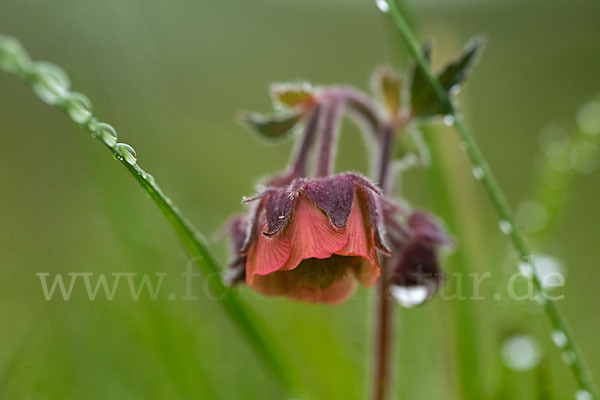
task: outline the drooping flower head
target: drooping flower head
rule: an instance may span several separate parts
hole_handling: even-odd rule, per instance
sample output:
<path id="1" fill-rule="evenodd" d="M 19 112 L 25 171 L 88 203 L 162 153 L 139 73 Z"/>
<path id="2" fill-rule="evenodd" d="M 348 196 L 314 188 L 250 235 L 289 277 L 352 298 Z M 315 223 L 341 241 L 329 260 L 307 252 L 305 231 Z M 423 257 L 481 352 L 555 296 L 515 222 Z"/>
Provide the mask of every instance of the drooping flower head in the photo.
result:
<path id="1" fill-rule="evenodd" d="M 247 202 L 255 202 L 248 223 L 245 242 L 240 249 L 241 257 L 246 257 L 245 276 L 247 284 L 257 291 L 269 296 L 285 296 L 292 299 L 335 304 L 344 301 L 353 293 L 358 283 L 371 287 L 376 281 L 380 273 L 377 249 L 387 250 L 383 238 L 383 227 L 380 220 L 379 190 L 361 175 L 348 173 L 313 179 L 297 179 L 285 187 L 267 189 Z"/>

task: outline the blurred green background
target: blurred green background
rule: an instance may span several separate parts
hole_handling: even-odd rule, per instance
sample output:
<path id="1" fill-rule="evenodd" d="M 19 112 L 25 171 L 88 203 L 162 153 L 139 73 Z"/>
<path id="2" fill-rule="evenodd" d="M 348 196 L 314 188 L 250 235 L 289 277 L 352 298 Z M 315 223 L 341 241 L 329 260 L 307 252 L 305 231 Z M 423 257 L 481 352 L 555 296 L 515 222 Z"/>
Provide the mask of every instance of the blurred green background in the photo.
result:
<path id="1" fill-rule="evenodd" d="M 203 295 L 202 279 L 194 283 L 197 301 L 185 301 L 182 274 L 188 261 L 172 231 L 154 205 L 104 149 L 60 113 L 39 101 L 31 91 L 8 75 L 0 73 L 0 187 L 0 399 L 166 399 L 281 398 L 282 392 L 215 301 Z M 96 117 L 114 125 L 121 140 L 136 147 L 139 164 L 150 172 L 195 225 L 209 237 L 232 213 L 241 211 L 240 197 L 251 194 L 260 178 L 284 168 L 292 143 L 266 147 L 233 120 L 237 110 L 270 111 L 268 83 L 302 79 L 320 84 L 345 83 L 367 90 L 371 72 L 381 63 L 403 68 L 409 63 L 400 40 L 388 20 L 371 1 L 263 0 L 145 1 L 3 0 L 0 5 L 0 32 L 18 37 L 34 59 L 52 61 L 67 70 L 74 89 L 91 97 Z M 461 98 L 467 119 L 514 207 L 533 196 L 539 176 L 540 132 L 551 123 L 573 132 L 579 108 L 600 94 L 600 3 L 591 0 L 559 1 L 427 1 L 406 3 L 421 38 L 434 37 L 434 64 L 456 53 L 471 35 L 485 32 L 489 43 Z M 547 318 L 534 306 L 495 301 L 490 294 L 485 301 L 469 302 L 474 316 L 470 354 L 460 347 L 462 305 L 437 298 L 422 308 L 397 311 L 396 390 L 401 399 L 461 399 L 461 367 L 477 362 L 467 378 L 482 386 L 486 398 L 531 399 L 545 375 L 555 399 L 572 398 L 575 385 L 558 349 L 552 346 Z M 362 289 L 348 302 L 335 308 L 264 298 L 245 289 L 240 293 L 266 322 L 299 369 L 311 399 L 362 399 L 369 390 L 372 292 Z M 429 207 L 446 219 L 460 250 L 446 258 L 446 270 L 492 271 L 494 277 L 482 286 L 483 293 L 495 293 L 503 281 L 503 270 L 516 271 L 516 263 L 483 190 L 476 183 L 451 128 L 433 127 L 425 132 L 434 149 L 431 169 L 408 172 L 402 183 L 402 195 L 413 205 Z M 600 374 L 598 261 L 600 171 L 577 175 L 561 217 L 552 231 L 533 240 L 538 250 L 562 260 L 568 273 L 560 307 L 568 318 L 594 374 Z M 111 302 L 101 295 L 89 302 L 82 285 L 76 285 L 71 299 L 45 301 L 36 272 L 168 273 L 156 302 L 145 296 L 134 302 L 124 284 Z M 500 352 L 504 339 L 512 333 L 526 333 L 539 343 L 543 357 L 541 367 L 520 373 L 504 368 Z M 368 163 L 357 128 L 346 122 L 337 167 L 368 172 Z M 228 258 L 226 244 L 216 242 L 211 249 L 224 266 Z"/>

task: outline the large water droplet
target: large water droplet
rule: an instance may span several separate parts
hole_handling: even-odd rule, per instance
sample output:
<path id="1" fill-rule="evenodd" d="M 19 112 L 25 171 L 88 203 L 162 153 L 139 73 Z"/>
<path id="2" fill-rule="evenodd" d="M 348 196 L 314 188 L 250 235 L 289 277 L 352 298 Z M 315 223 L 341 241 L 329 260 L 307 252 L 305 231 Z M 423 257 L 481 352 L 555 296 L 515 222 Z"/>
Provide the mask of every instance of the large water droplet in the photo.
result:
<path id="1" fill-rule="evenodd" d="M 91 103 L 89 99 L 84 95 L 80 93 L 72 92 L 67 95 L 65 100 L 63 104 L 65 111 L 74 122 L 81 125 L 85 124 L 89 120 L 92 115 L 91 111 Z"/>
<path id="2" fill-rule="evenodd" d="M 506 366 L 511 369 L 517 371 L 524 371 L 529 370 L 537 366 L 541 358 L 541 354 L 540 347 L 534 339 L 526 335 L 516 335 L 507 339 L 502 346 L 502 358 Z"/>
<path id="3" fill-rule="evenodd" d="M 472 169 L 472 173 L 474 177 L 478 180 L 482 180 L 483 179 L 485 175 L 485 171 L 479 166 L 474 166 Z"/>
<path id="4" fill-rule="evenodd" d="M 68 92 L 70 85 L 69 79 L 66 73 L 58 66 L 47 62 L 37 62 L 34 67 L 32 87 L 34 91 L 43 102 L 52 105 L 57 105 L 62 101 Z"/>
<path id="5" fill-rule="evenodd" d="M 136 153 L 134 149 L 130 145 L 123 143 L 118 143 L 116 146 L 116 150 L 119 155 L 128 163 L 131 165 L 135 165 L 137 160 L 136 157 Z"/>
<path id="6" fill-rule="evenodd" d="M 410 308 L 415 307 L 422 304 L 427 300 L 429 295 L 429 291 L 426 286 L 392 286 L 390 290 L 391 295 L 395 298 L 402 307 Z"/>
<path id="7" fill-rule="evenodd" d="M 579 111 L 577 115 L 577 122 L 579 129 L 585 133 L 592 135 L 600 134 L 600 103 L 596 101 L 592 101 L 582 106 Z"/>
<path id="8" fill-rule="evenodd" d="M 386 1 L 388 0 L 376 0 L 376 5 L 380 11 L 386 13 L 389 11 L 390 7 L 388 2 Z"/>
<path id="9" fill-rule="evenodd" d="M 593 400 L 593 395 L 589 392 L 587 390 L 579 389 L 575 394 L 575 400 Z"/>
<path id="10" fill-rule="evenodd" d="M 551 335 L 552 339 L 552 340 L 556 346 L 560 348 L 564 348 L 567 344 L 568 342 L 568 338 L 564 332 L 560 330 L 554 330 Z"/>
<path id="11" fill-rule="evenodd" d="M 499 223 L 499 228 L 503 234 L 508 235 L 512 233 L 512 225 L 509 221 L 502 219 Z"/>
<path id="12" fill-rule="evenodd" d="M 110 147 L 113 147 L 117 142 L 118 137 L 115 128 L 108 124 L 100 121 L 97 125 L 98 129 L 98 133 L 103 142 Z"/>

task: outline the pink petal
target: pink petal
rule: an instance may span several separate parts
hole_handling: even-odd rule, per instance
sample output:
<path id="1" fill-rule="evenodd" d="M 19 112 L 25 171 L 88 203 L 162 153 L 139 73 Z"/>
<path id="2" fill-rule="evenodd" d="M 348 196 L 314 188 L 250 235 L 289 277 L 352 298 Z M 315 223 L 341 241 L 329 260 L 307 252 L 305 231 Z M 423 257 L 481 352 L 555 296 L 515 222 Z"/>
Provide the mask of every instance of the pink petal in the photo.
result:
<path id="1" fill-rule="evenodd" d="M 255 274 L 264 275 L 272 273 L 279 270 L 286 262 L 290 255 L 292 246 L 289 239 L 282 235 L 277 235 L 273 237 L 269 237 L 259 234 L 255 243 L 250 249 L 248 253 L 248 260 L 246 265 L 247 271 L 247 281 L 250 282 Z M 266 229 L 266 224 L 263 223 L 262 230 Z"/>
<path id="2" fill-rule="evenodd" d="M 321 259 L 329 257 L 344 247 L 348 241 L 347 230 L 339 231 L 332 226 L 327 216 L 322 212 L 318 208 L 307 196 L 303 195 L 297 201 L 291 222 L 287 229 L 283 234 L 291 239 L 292 246 L 291 255 L 281 270 L 291 270 L 297 267 L 303 259 L 314 258 L 319 258 Z"/>

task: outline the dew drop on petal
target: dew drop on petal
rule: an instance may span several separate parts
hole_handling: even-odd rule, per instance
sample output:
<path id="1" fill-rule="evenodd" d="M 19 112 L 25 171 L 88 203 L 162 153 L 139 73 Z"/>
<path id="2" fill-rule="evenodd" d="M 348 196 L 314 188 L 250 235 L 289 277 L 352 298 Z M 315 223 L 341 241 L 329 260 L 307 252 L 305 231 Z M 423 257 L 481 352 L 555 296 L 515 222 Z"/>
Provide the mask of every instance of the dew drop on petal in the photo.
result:
<path id="1" fill-rule="evenodd" d="M 508 235 L 512 233 L 512 225 L 509 221 L 502 219 L 499 223 L 499 228 L 503 234 Z"/>
<path id="2" fill-rule="evenodd" d="M 390 290 L 391 294 L 395 299 L 402 307 L 409 308 L 415 307 L 422 304 L 427 300 L 428 296 L 428 290 L 426 286 L 393 286 Z"/>
<path id="3" fill-rule="evenodd" d="M 485 174 L 484 170 L 479 166 L 474 166 L 472 169 L 472 173 L 476 180 L 481 180 L 484 178 Z"/>
<path id="4" fill-rule="evenodd" d="M 575 400 L 593 400 L 593 397 L 591 393 L 586 390 L 580 389 L 575 394 Z"/>
<path id="5" fill-rule="evenodd" d="M 130 145 L 123 143 L 118 143 L 116 146 L 116 150 L 120 157 L 125 160 L 128 164 L 133 165 L 135 165 L 137 160 L 136 157 L 136 153 L 134 149 Z"/>
<path id="6" fill-rule="evenodd" d="M 564 332 L 560 330 L 554 330 L 551 335 L 553 343 L 558 347 L 560 348 L 564 348 L 567 344 L 568 342 L 568 338 Z"/>
<path id="7" fill-rule="evenodd" d="M 510 369 L 517 371 L 524 371 L 529 370 L 537 366 L 541 358 L 541 354 L 540 347 L 534 339 L 526 335 L 516 335 L 507 339 L 502 346 L 502 358 L 506 366 Z"/>
<path id="8" fill-rule="evenodd" d="M 388 0 L 375 0 L 377 8 L 384 13 L 386 13 L 389 11 L 390 7 L 387 1 Z"/>

